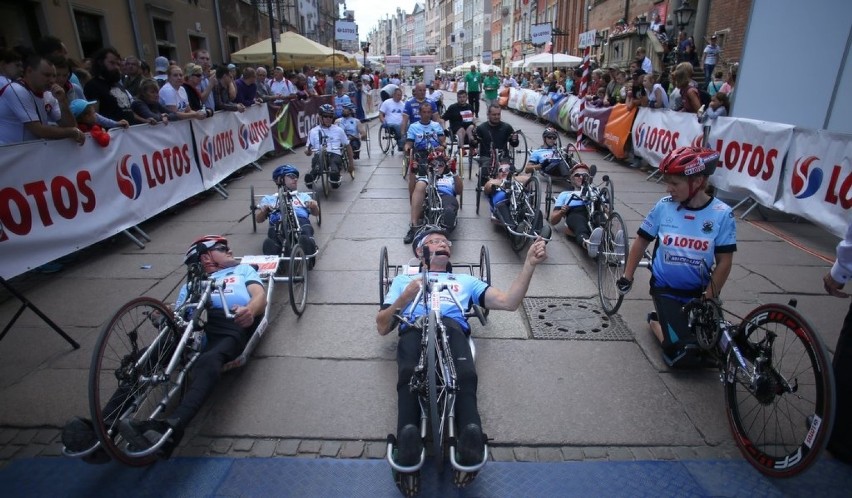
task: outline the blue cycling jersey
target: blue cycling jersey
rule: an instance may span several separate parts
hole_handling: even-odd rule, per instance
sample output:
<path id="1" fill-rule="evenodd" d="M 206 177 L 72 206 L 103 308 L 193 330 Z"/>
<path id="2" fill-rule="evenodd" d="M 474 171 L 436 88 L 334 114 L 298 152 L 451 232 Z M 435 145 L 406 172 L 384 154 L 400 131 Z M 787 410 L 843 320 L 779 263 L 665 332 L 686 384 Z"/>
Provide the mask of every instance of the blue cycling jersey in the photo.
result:
<path id="1" fill-rule="evenodd" d="M 554 204 L 554 209 L 560 208 L 566 205 L 570 208 L 578 207 L 583 205 L 586 203 L 580 197 L 580 192 L 575 190 L 568 190 L 560 193 L 556 200 Z"/>
<path id="2" fill-rule="evenodd" d="M 438 111 L 437 104 L 434 102 L 426 99 L 422 102 L 418 101 L 413 97 L 411 97 L 405 102 L 404 109 L 404 113 L 409 116 L 409 123 L 413 123 L 420 120 L 420 107 L 422 103 L 427 102 L 431 104 L 433 113 L 435 113 Z"/>
<path id="3" fill-rule="evenodd" d="M 534 150 L 530 153 L 529 162 L 536 164 L 541 164 L 554 157 L 558 157 L 556 149 L 550 148 L 542 148 Z"/>
<path id="4" fill-rule="evenodd" d="M 409 125 L 406 139 L 414 142 L 414 148 L 420 150 L 428 149 L 430 144 L 433 148 L 441 145 L 439 137 L 444 135 L 444 130 L 438 123 L 431 121 L 425 125 L 418 121 Z"/>
<path id="5" fill-rule="evenodd" d="M 310 194 L 302 192 L 292 191 L 292 205 L 295 213 L 298 218 L 303 218 L 308 219 L 310 213 L 306 205 L 312 198 Z M 269 220 L 270 224 L 275 225 L 281 221 L 280 211 L 277 209 L 278 205 L 278 193 L 264 196 L 259 203 L 259 207 L 265 206 L 269 206 L 274 209 L 269 213 Z"/>
<path id="6" fill-rule="evenodd" d="M 463 274 L 457 275 L 450 273 L 433 273 L 429 272 L 429 279 L 440 284 L 447 283 L 463 308 L 473 303 L 484 305 L 484 295 L 488 287 L 487 283 L 471 275 Z M 458 322 L 465 331 L 470 331 L 469 326 L 462 310 L 457 307 L 447 291 L 440 291 L 440 315 L 452 319 Z M 385 304 L 392 305 L 411 281 L 422 277 L 420 273 L 410 275 L 399 275 L 395 277 L 384 300 Z M 406 309 L 401 310 L 401 314 L 408 320 L 412 322 L 427 313 L 421 298 L 414 306 L 409 305 Z"/>
<path id="7" fill-rule="evenodd" d="M 655 287 L 685 290 L 703 290 L 709 283 L 709 270 L 715 262 L 715 254 L 734 252 L 736 248 L 736 225 L 733 212 L 727 204 L 715 198 L 701 209 L 689 209 L 674 201 L 669 196 L 659 200 L 640 226 L 638 234 L 648 240 L 656 240 L 652 268 L 652 274 Z"/>
<path id="8" fill-rule="evenodd" d="M 249 284 L 254 283 L 262 285 L 261 279 L 255 269 L 248 265 L 242 264 L 223 269 L 213 273 L 208 277 L 225 286 L 223 293 L 229 309 L 237 305 L 244 306 L 250 302 L 251 296 L 247 288 Z M 211 307 L 215 309 L 223 309 L 220 297 L 218 292 L 214 292 L 211 297 L 210 302 Z M 178 298 L 176 302 L 176 306 L 181 306 L 187 298 L 188 289 L 186 284 L 181 289 Z"/>

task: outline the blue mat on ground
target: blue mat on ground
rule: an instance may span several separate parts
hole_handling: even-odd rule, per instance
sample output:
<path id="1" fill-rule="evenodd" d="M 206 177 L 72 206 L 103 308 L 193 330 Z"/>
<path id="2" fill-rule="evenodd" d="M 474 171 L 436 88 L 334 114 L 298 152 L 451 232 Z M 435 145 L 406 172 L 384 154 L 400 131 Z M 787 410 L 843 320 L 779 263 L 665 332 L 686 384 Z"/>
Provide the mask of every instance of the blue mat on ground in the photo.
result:
<path id="1" fill-rule="evenodd" d="M 63 458 L 36 458 L 15 460 L 0 471 L 0 489 L 5 497 L 251 497 L 399 497 L 386 462 L 382 460 L 355 460 L 300 458 L 178 458 L 143 468 L 129 468 L 116 463 L 98 466 Z M 852 488 L 852 468 L 831 460 L 822 460 L 806 473 L 794 478 L 781 480 L 764 477 L 742 460 L 678 461 L 517 463 L 489 462 L 471 486 L 461 491 L 452 486 L 452 472 L 446 470 L 440 475 L 428 462 L 422 472 L 422 497 L 508 497 L 531 496 L 541 497 L 592 496 L 621 497 L 784 497 L 791 496 L 848 497 Z"/>

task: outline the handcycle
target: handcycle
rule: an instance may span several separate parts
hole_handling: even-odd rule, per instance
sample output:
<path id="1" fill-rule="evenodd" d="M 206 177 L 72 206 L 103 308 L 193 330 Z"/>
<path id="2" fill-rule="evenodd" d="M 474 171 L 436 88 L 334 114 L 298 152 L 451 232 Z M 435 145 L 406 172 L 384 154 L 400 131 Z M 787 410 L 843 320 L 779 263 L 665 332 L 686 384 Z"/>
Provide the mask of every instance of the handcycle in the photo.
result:
<path id="1" fill-rule="evenodd" d="M 462 178 L 465 170 L 465 163 L 470 177 L 473 166 L 473 161 L 474 149 L 470 143 L 465 143 L 459 144 L 457 135 L 448 128 L 444 132 L 447 137 L 446 155 L 451 158 L 455 158 L 457 166 L 457 174 Z"/>
<path id="2" fill-rule="evenodd" d="M 420 268 L 420 259 L 414 258 L 406 265 L 390 266 L 386 247 L 382 247 L 380 254 L 379 277 L 379 303 L 383 302 L 394 278 L 400 274 L 419 275 L 422 280 L 422 288 L 408 309 L 396 315 L 398 319 L 422 331 L 421 354 L 410 383 L 410 389 L 417 394 L 421 409 L 420 435 L 425 444 L 418 463 L 411 466 L 402 466 L 396 463 L 393 458 L 396 441 L 394 434 L 388 435 L 386 459 L 394 471 L 400 474 L 400 487 L 409 490 L 408 497 L 417 493 L 419 472 L 427 458 L 427 448 L 431 449 L 431 453 L 439 473 L 443 471 L 446 454 L 448 453 L 451 467 L 467 480 L 460 485 L 467 484 L 487 462 L 488 448 L 486 443 L 481 462 L 469 466 L 461 465 L 456 459 L 455 399 L 458 391 L 454 360 L 447 337 L 447 332 L 440 319 L 440 294 L 445 293 L 464 314 L 465 318 L 477 317 L 482 325 L 487 324 L 488 310 L 474 303 L 461 303 L 449 286 L 430 281 L 428 269 L 428 248 L 424 251 L 427 264 Z M 478 263 L 453 263 L 452 268 L 454 272 L 466 270 L 490 285 L 491 279 L 490 257 L 487 247 L 482 245 Z M 415 323 L 409 322 L 405 316 L 420 302 L 430 311 Z M 475 348 L 473 340 L 468 338 L 473 360 L 475 358 Z"/>
<path id="3" fill-rule="evenodd" d="M 427 179 L 426 190 L 423 205 L 423 225 L 428 226 L 439 226 L 451 229 L 455 227 L 447 227 L 444 222 L 444 211 L 443 200 L 437 187 L 436 174 L 433 164 L 429 161 L 426 166 L 426 173 Z M 459 200 L 459 207 L 461 207 L 462 192 L 458 192 L 457 196 Z"/>
<path id="4" fill-rule="evenodd" d="M 121 436 L 118 426 L 122 421 L 164 419 L 176 408 L 186 391 L 193 366 L 202 353 L 206 340 L 204 328 L 211 299 L 215 294 L 224 304 L 226 282 L 209 278 L 199 262 L 188 265 L 186 300 L 174 310 L 161 301 L 150 297 L 140 297 L 127 302 L 106 322 L 95 344 L 90 367 L 88 385 L 89 407 L 97 442 L 85 450 L 76 453 L 63 448 L 63 454 L 70 457 L 83 458 L 102 450 L 113 459 L 130 466 L 146 466 L 159 459 L 159 452 L 172 436 L 174 430 L 168 429 L 157 442 L 147 449 L 137 449 Z M 267 328 L 270 314 L 274 279 L 269 279 L 268 298 L 264 314 L 240 355 L 223 366 L 223 372 L 245 365 Z M 225 306 L 222 310 L 226 318 L 232 319 L 233 315 Z"/>
<path id="5" fill-rule="evenodd" d="M 431 140 L 433 139 L 437 140 L 438 136 L 434 132 L 430 132 L 423 135 L 420 141 L 413 144 L 412 148 L 403 154 L 403 179 L 407 179 L 408 172 L 412 167 L 412 161 L 416 161 L 418 164 L 422 164 L 427 161 L 428 156 L 434 152 L 440 146 L 433 146 Z M 425 148 L 415 148 L 419 145 L 425 145 Z"/>
<path id="6" fill-rule="evenodd" d="M 520 251 L 529 241 L 542 235 L 544 224 L 543 216 L 540 210 L 540 180 L 536 175 L 532 175 L 522 184 L 515 177 L 513 162 L 503 151 L 495 151 L 492 147 L 491 165 L 487 167 L 480 166 L 476 190 L 476 214 L 479 214 L 480 199 L 486 182 L 490 178 L 496 177 L 498 168 L 502 163 L 510 166 L 509 173 L 501 187 L 506 193 L 510 216 L 514 224 L 514 228 L 504 225 L 509 235 L 512 249 L 516 252 Z"/>
<path id="7" fill-rule="evenodd" d="M 569 142 L 568 146 L 562 147 L 561 139 L 557 134 L 556 153 L 554 159 L 558 159 L 564 162 L 570 168 L 577 164 L 582 163 L 580 153 L 575 144 Z M 539 171 L 541 178 L 543 178 L 545 185 L 545 213 L 549 215 L 552 206 L 556 198 L 554 194 L 553 186 L 554 176 Z M 607 181 L 611 186 L 611 183 L 608 179 Z"/>
<path id="8" fill-rule="evenodd" d="M 726 417 L 736 444 L 747 461 L 763 474 L 773 477 L 792 477 L 808 469 L 826 446 L 834 421 L 835 390 L 833 372 L 827 351 L 813 325 L 795 309 L 797 300 L 791 299 L 787 305 L 777 303 L 760 305 L 741 317 L 724 308 L 720 300 L 701 298 L 690 299 L 682 308 L 701 354 L 710 358 L 718 367 L 724 389 Z M 650 267 L 650 258 L 647 254 L 639 266 Z M 731 323 L 724 315 L 735 317 L 740 323 Z"/>
<path id="9" fill-rule="evenodd" d="M 629 249 L 629 232 L 621 215 L 614 209 L 612 192 L 614 188 L 612 181 L 608 175 L 604 175 L 600 183 L 594 184 L 597 169 L 596 165 L 590 165 L 588 177 L 583 179 L 583 185 L 579 193 L 572 193 L 571 198 L 582 200 L 587 211 L 587 221 L 590 232 L 598 228 L 602 228 L 602 235 L 597 254 L 597 274 L 598 294 L 603 311 L 608 315 L 616 313 L 623 301 L 623 294 L 618 290 L 616 282 L 622 275 Z"/>
<path id="10" fill-rule="evenodd" d="M 323 195 L 327 198 L 329 195 L 331 185 L 330 174 L 330 154 L 334 154 L 328 149 L 327 135 L 320 133 L 320 139 L 321 147 L 318 152 L 318 168 L 313 183 L 314 192 L 322 191 Z M 349 164 L 348 154 L 344 146 L 339 151 L 341 158 L 341 168 L 349 173 L 354 180 L 354 166 Z"/>
<path id="11" fill-rule="evenodd" d="M 379 144 L 382 151 L 385 155 L 389 154 L 394 155 L 397 149 L 396 139 L 392 129 L 382 124 L 379 128 Z"/>
<path id="12" fill-rule="evenodd" d="M 305 250 L 300 243 L 303 230 L 301 224 L 292 207 L 293 198 L 296 193 L 288 190 L 284 185 L 280 185 L 278 190 L 276 206 L 281 220 L 276 226 L 275 235 L 282 244 L 282 254 L 277 256 L 247 256 L 242 259 L 242 263 L 259 265 L 258 272 L 269 278 L 268 293 L 271 297 L 274 282 L 287 282 L 291 307 L 296 315 L 301 316 L 306 307 L 308 288 L 308 280 L 307 273 L 318 255 L 318 249 L 311 254 L 306 254 Z M 250 188 L 250 216 L 252 220 L 253 232 L 257 233 L 257 222 L 255 217 L 258 206 L 253 184 Z M 318 195 L 311 193 L 318 206 L 317 226 L 321 226 L 322 218 L 321 202 Z M 287 268 L 287 276 L 278 276 L 280 264 L 285 264 Z"/>

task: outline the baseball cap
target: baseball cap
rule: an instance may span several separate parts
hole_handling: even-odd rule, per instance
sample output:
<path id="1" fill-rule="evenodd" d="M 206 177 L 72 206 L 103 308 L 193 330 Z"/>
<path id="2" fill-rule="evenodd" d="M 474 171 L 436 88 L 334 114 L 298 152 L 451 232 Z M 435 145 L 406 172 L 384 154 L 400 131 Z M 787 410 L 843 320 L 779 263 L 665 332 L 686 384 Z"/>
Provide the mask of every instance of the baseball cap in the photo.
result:
<path id="1" fill-rule="evenodd" d="M 99 102 L 95 101 L 87 101 L 83 99 L 74 99 L 69 106 L 72 113 L 75 118 L 77 118 L 84 113 L 87 107 L 91 105 L 95 105 Z"/>
<path id="2" fill-rule="evenodd" d="M 717 39 L 717 35 L 712 35 L 711 38 L 711 40 L 713 40 Z"/>
<path id="3" fill-rule="evenodd" d="M 236 66 L 232 63 L 230 64 L 228 64 L 227 67 L 230 71 L 231 70 L 236 69 Z"/>
<path id="4" fill-rule="evenodd" d="M 169 65 L 169 60 L 165 57 L 159 56 L 155 58 L 154 62 L 155 72 L 167 72 Z"/>
<path id="5" fill-rule="evenodd" d="M 281 66 L 277 66 L 273 69 L 276 71 L 284 72 L 284 70 Z"/>

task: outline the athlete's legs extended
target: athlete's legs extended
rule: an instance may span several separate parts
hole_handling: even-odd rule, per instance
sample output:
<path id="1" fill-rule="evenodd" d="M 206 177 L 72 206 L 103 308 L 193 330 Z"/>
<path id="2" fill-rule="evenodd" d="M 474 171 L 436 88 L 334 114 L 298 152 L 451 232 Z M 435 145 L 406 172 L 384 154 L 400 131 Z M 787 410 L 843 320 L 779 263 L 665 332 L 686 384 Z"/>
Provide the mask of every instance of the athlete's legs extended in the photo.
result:
<path id="1" fill-rule="evenodd" d="M 425 200 L 427 182 L 425 178 L 418 178 L 413 191 L 412 191 L 410 211 L 410 222 L 412 226 L 418 225 L 423 215 L 423 204 Z"/>
<path id="2" fill-rule="evenodd" d="M 419 427 L 420 415 L 420 408 L 418 399 L 416 394 L 411 392 L 409 384 L 420 356 L 421 333 L 419 329 L 409 329 L 400 334 L 397 349 L 398 379 L 397 385 L 398 401 L 398 418 L 397 435 L 405 425 L 413 424 Z"/>

